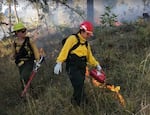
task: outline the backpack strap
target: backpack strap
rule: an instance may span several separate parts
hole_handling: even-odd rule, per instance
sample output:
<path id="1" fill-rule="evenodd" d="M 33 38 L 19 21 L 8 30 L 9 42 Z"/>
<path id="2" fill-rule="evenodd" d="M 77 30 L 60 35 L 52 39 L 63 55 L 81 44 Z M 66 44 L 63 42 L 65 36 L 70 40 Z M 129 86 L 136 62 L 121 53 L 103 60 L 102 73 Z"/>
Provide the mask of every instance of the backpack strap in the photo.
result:
<path id="1" fill-rule="evenodd" d="M 29 42 L 29 38 L 26 38 L 23 43 L 18 52 L 18 53 L 16 51 L 16 49 L 17 45 L 15 41 L 14 41 L 15 53 L 17 54 L 18 54 L 21 52 L 25 45 L 28 40 Z"/>
<path id="2" fill-rule="evenodd" d="M 16 42 L 14 40 L 13 46 L 14 44 L 15 52 L 15 56 L 17 53 L 16 49 L 17 45 Z"/>
<path id="3" fill-rule="evenodd" d="M 71 34 L 75 36 L 78 42 L 69 50 L 69 55 L 71 51 L 76 49 L 79 45 L 86 45 L 87 49 L 88 47 L 88 42 L 87 41 L 84 43 L 80 43 L 80 39 L 78 35 L 79 34 Z"/>
<path id="4" fill-rule="evenodd" d="M 26 37 L 26 42 L 31 51 L 33 51 L 32 47 L 31 46 L 29 37 Z"/>
<path id="5" fill-rule="evenodd" d="M 76 38 L 78 42 L 69 50 L 69 55 L 71 51 L 76 49 L 80 44 L 80 40 L 78 35 L 77 34 L 73 34 Z"/>

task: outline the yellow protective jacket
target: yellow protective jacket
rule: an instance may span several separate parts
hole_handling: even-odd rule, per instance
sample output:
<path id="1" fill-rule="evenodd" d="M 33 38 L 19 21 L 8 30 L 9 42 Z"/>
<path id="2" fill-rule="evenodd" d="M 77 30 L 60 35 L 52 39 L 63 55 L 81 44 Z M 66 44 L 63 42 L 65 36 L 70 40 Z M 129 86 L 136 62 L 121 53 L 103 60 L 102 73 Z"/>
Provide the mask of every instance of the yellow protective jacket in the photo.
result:
<path id="1" fill-rule="evenodd" d="M 87 48 L 86 45 L 79 45 L 77 48 L 70 52 L 71 54 L 75 54 L 80 57 L 85 56 L 86 56 L 87 60 L 87 61 L 90 65 L 95 66 L 99 64 L 98 60 L 97 62 L 93 55 L 91 51 L 91 48 L 89 44 L 88 44 Z M 58 58 L 57 56 L 57 61 L 55 62 L 64 62 L 67 58 L 69 51 L 78 41 L 76 38 L 76 36 L 72 35 L 66 40 L 66 41 L 63 47 L 60 52 Z M 78 34 L 80 41 L 80 43 L 83 44 L 86 42 L 86 39 L 83 38 L 79 32 Z"/>
<path id="2" fill-rule="evenodd" d="M 38 61 L 40 58 L 39 50 L 38 49 L 35 42 L 33 40 L 29 38 L 29 42 L 31 47 L 32 48 L 35 59 L 36 60 Z M 23 43 L 20 43 L 18 39 L 17 38 L 14 40 L 14 44 L 12 45 L 13 47 L 12 48 L 12 52 L 15 58 L 15 54 L 18 53 Z M 16 44 L 15 46 L 13 45 Z M 26 39 L 26 38 L 25 37 L 25 39 Z"/>

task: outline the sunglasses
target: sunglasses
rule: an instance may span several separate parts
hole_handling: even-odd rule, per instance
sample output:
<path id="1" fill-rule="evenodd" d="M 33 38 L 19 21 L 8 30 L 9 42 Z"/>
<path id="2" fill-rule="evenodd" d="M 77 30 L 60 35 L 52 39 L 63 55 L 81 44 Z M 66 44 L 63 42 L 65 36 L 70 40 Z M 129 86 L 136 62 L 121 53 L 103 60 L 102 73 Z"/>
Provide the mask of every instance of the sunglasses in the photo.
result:
<path id="1" fill-rule="evenodd" d="M 16 31 L 16 33 L 21 32 L 21 33 L 25 33 L 26 31 L 26 29 L 24 29 Z"/>

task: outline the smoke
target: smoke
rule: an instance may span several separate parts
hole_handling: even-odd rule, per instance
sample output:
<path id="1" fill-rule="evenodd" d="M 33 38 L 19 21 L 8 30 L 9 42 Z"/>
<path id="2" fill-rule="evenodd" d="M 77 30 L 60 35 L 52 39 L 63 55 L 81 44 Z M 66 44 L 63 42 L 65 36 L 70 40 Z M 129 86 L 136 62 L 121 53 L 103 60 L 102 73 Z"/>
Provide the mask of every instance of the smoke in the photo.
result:
<path id="1" fill-rule="evenodd" d="M 56 27 L 60 26 L 65 27 L 78 27 L 81 22 L 82 22 L 83 18 L 86 19 L 86 9 L 87 7 L 86 0 L 82 1 L 72 1 L 66 5 L 62 4 L 58 2 L 50 1 L 51 0 L 48 1 L 46 6 L 48 10 L 46 10 L 47 12 L 41 8 L 37 9 L 39 10 L 39 15 L 37 14 L 37 10 L 34 5 L 29 2 L 25 0 L 21 1 L 18 0 L 17 10 L 19 18 L 28 24 L 32 26 L 38 25 L 39 22 L 43 27 L 42 29 L 45 28 L 54 28 L 53 31 Z M 150 12 L 150 1 L 147 0 L 144 4 L 143 0 L 98 0 L 94 0 L 94 20 L 97 22 L 99 22 L 100 17 L 105 11 L 105 6 L 111 6 L 112 8 L 112 12 L 116 14 L 118 17 L 118 21 L 125 22 L 129 22 L 134 21 L 140 17 L 142 17 L 142 14 L 146 12 L 149 14 Z M 0 9 L 2 13 L 6 16 L 8 15 L 8 7 L 6 3 L 4 3 L 0 2 Z M 3 35 L 2 31 L 1 30 L 0 33 L 0 39 Z M 13 10 L 14 9 L 12 5 L 12 13 L 14 13 Z M 11 20 L 13 21 L 16 19 L 15 18 Z M 43 3 L 42 3 L 43 5 L 45 4 Z M 4 29 L 7 30 L 7 29 L 8 28 Z"/>
<path id="2" fill-rule="evenodd" d="M 95 12 L 95 18 L 98 19 L 105 11 L 104 12 L 105 6 L 109 6 L 112 7 L 112 12 L 116 14 L 118 16 L 118 20 L 122 22 L 131 22 L 136 20 L 140 17 L 142 17 L 142 14 L 145 12 L 150 13 L 150 4 L 147 0 L 145 7 L 144 4 L 143 0 L 110 0 L 112 1 L 106 0 L 97 0 L 96 2 L 95 0 L 94 6 L 96 14 Z"/>

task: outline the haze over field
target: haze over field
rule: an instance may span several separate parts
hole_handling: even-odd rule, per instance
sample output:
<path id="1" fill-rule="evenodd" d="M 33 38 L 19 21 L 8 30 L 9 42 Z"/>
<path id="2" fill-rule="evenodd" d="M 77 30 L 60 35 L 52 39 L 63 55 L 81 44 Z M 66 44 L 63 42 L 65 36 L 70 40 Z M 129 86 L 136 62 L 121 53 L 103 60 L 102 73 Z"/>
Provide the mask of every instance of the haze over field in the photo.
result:
<path id="1" fill-rule="evenodd" d="M 100 17 L 105 11 L 105 6 L 111 6 L 112 8 L 112 12 L 116 14 L 118 19 L 118 21 L 125 22 L 130 22 L 135 21 L 140 17 L 142 17 L 142 14 L 146 12 L 150 14 L 150 1 L 146 0 L 144 4 L 143 0 L 120 0 L 122 1 L 114 0 L 109 1 L 103 0 L 94 0 L 94 20 L 96 24 L 99 24 L 101 20 L 100 21 Z M 45 4 L 45 10 L 39 9 L 39 15 L 41 15 L 41 18 L 45 17 L 44 21 L 49 25 L 47 26 L 54 25 L 52 26 L 65 25 L 74 27 L 75 26 L 77 27 L 78 25 L 83 19 L 80 17 L 74 12 L 73 14 L 74 17 L 78 18 L 78 19 L 75 24 L 73 24 L 70 22 L 70 18 L 73 18 L 68 15 L 72 11 L 64 5 L 62 4 L 56 4 L 56 2 L 51 1 L 50 0 L 46 6 Z M 32 4 L 29 2 L 25 0 L 21 0 L 23 1 L 18 1 L 18 5 L 16 7 L 18 15 L 20 19 L 27 23 L 37 23 L 38 19 L 37 11 L 34 4 Z M 69 6 L 78 10 L 81 10 L 84 15 L 85 20 L 86 18 L 86 10 L 87 6 L 86 4 L 86 0 L 82 0 L 82 1 L 75 2 L 70 2 L 68 1 Z M 5 22 L 9 22 L 8 16 L 9 14 L 8 4 L 4 0 L 0 2 L 0 12 L 4 14 L 5 16 Z M 2 25 L 4 29 L 6 35 L 7 37 L 9 32 L 8 29 L 10 27 L 3 25 Z M 2 28 L 0 28 L 0 38 L 1 40 L 4 36 L 4 32 L 2 32 Z M 11 10 L 13 16 L 14 16 L 14 7 L 12 4 Z M 15 18 L 13 17 L 12 20 L 13 24 L 15 22 Z M 44 5 L 44 2 L 42 2 L 40 3 Z"/>

